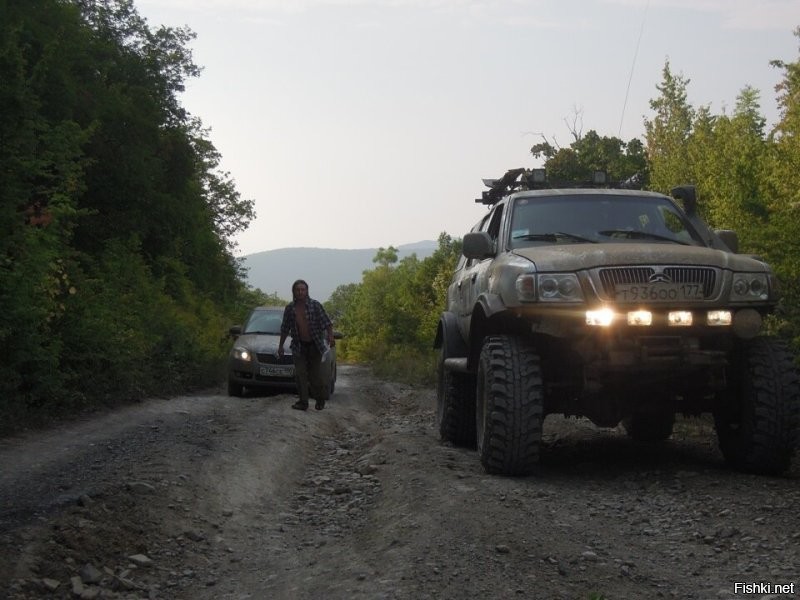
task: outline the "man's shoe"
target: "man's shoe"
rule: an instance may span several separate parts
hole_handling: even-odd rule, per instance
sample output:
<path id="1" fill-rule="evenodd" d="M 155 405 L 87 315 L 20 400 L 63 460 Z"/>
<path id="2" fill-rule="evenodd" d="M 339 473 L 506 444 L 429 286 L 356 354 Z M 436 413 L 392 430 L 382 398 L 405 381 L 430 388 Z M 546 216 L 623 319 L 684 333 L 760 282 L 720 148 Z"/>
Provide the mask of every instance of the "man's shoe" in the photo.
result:
<path id="1" fill-rule="evenodd" d="M 315 405 L 315 409 L 317 410 L 321 410 L 324 409 L 325 403 L 325 401 L 321 400 L 317 400 Z"/>
<path id="2" fill-rule="evenodd" d="M 304 411 L 308 409 L 308 404 L 304 404 L 298 401 L 291 405 L 291 408 Z"/>

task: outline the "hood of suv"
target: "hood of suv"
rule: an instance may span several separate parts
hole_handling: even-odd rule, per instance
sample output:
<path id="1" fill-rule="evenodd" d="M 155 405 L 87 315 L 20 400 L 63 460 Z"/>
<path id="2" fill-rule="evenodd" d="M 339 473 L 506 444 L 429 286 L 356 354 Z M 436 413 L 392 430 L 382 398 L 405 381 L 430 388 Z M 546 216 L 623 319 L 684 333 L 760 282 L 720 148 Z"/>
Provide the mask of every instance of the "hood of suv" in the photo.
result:
<path id="1" fill-rule="evenodd" d="M 674 244 L 622 243 L 605 243 L 603 244 L 573 244 L 542 246 L 514 249 L 514 253 L 533 262 L 539 272 L 569 272 L 618 265 L 646 265 L 659 264 L 688 265 L 701 265 L 733 270 L 748 271 L 768 271 L 768 267 L 760 261 L 745 255 L 738 255 L 704 247 Z"/>

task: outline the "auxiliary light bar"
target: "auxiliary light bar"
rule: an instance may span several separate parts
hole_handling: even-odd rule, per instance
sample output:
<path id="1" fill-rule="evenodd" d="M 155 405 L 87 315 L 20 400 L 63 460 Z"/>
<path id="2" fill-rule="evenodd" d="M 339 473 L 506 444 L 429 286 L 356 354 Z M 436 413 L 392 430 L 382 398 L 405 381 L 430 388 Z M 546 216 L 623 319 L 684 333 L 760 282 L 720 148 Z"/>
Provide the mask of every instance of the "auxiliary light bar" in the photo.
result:
<path id="1" fill-rule="evenodd" d="M 586 311 L 585 316 L 586 325 L 598 327 L 608 327 L 618 320 L 624 320 L 629 326 L 640 327 L 646 327 L 654 325 L 654 317 L 652 312 L 647 310 L 637 310 L 624 313 L 615 313 L 611 308 L 605 307 L 600 309 Z M 670 327 L 685 327 L 692 326 L 695 322 L 695 315 L 690 311 L 669 311 L 666 316 L 666 324 Z M 711 310 L 706 313 L 706 325 L 714 327 L 732 325 L 733 317 L 731 310 Z"/>

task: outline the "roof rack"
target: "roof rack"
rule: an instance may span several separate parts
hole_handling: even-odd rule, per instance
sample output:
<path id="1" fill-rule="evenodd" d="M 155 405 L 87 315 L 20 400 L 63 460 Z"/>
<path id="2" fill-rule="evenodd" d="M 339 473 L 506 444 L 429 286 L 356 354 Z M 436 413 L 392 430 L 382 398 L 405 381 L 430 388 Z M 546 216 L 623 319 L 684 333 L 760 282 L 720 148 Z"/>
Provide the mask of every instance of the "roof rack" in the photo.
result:
<path id="1" fill-rule="evenodd" d="M 580 182 L 549 182 L 544 168 L 532 169 L 518 168 L 507 171 L 500 179 L 482 179 L 483 183 L 490 189 L 483 192 L 481 198 L 476 199 L 475 202 L 491 206 L 495 204 L 508 194 L 518 191 L 537 189 L 549 189 L 562 187 L 583 188 L 593 187 L 598 188 L 628 188 L 637 189 L 641 187 L 641 179 L 637 174 L 623 182 L 613 184 L 609 181 L 607 172 L 598 170 L 593 172 L 591 180 Z"/>

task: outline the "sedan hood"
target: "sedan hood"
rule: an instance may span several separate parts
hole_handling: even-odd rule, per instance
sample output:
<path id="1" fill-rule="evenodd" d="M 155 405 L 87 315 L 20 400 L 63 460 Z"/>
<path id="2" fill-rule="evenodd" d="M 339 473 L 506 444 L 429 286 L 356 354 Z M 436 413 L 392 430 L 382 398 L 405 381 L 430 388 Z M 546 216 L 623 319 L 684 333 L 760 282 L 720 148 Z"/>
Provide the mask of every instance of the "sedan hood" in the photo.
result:
<path id="1" fill-rule="evenodd" d="M 619 243 L 606 243 L 602 244 L 577 244 L 529 247 L 516 249 L 514 253 L 533 262 L 539 272 L 567 272 L 619 265 L 648 265 L 659 264 L 682 265 L 701 265 L 733 270 L 765 272 L 769 270 L 764 263 L 752 257 L 734 254 L 704 247 L 675 244 Z"/>
<path id="2" fill-rule="evenodd" d="M 238 337 L 235 343 L 236 346 L 244 347 L 256 353 L 277 354 L 279 345 L 280 337 L 276 335 L 260 334 L 243 334 Z M 285 353 L 290 355 L 291 336 L 287 336 L 284 346 Z"/>

